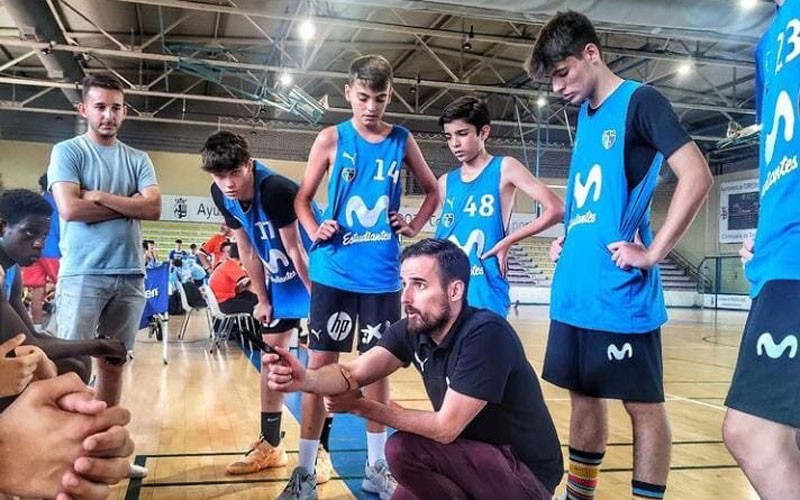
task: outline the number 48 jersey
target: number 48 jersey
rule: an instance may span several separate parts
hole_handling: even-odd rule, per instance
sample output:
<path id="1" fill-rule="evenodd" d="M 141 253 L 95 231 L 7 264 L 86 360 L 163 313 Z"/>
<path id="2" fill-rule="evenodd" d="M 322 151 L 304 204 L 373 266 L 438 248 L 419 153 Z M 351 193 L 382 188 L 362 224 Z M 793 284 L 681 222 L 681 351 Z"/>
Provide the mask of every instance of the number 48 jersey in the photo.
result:
<path id="1" fill-rule="evenodd" d="M 462 181 L 460 168 L 447 173 L 445 194 L 441 214 L 435 234 L 435 238 L 448 239 L 460 247 L 469 257 L 471 272 L 468 290 L 468 302 L 472 307 L 488 309 L 504 317 L 507 316 L 509 305 L 509 284 L 502 275 L 497 256 L 482 260 L 481 255 L 493 248 L 506 234 L 507 221 L 503 220 L 500 191 L 502 157 L 493 157 L 480 174 L 469 182 Z"/>
<path id="2" fill-rule="evenodd" d="M 765 282 L 778 279 L 800 279 L 800 171 L 798 167 L 800 152 L 800 0 L 790 0 L 778 9 L 775 19 L 758 46 L 756 54 L 756 95 L 758 112 L 762 126 L 759 156 L 760 174 L 760 201 L 758 229 L 756 235 L 754 259 L 746 265 L 746 275 L 752 284 L 751 296 L 756 298 Z"/>

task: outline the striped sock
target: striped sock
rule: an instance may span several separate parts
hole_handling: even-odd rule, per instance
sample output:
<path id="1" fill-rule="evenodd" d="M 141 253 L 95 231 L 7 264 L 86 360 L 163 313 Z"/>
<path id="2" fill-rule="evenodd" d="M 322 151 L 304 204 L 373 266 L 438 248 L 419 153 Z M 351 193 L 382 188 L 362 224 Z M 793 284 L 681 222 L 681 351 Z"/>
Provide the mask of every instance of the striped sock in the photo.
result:
<path id="1" fill-rule="evenodd" d="M 567 486 L 567 499 L 572 500 L 592 500 L 595 496 L 595 491 L 598 485 L 599 480 L 600 466 L 605 453 L 589 452 L 579 450 L 569 447 L 569 466 Z"/>
<path id="2" fill-rule="evenodd" d="M 654 484 L 635 480 L 631 481 L 633 497 L 638 498 L 657 499 L 659 500 L 664 498 L 666 487 L 667 486 Z"/>

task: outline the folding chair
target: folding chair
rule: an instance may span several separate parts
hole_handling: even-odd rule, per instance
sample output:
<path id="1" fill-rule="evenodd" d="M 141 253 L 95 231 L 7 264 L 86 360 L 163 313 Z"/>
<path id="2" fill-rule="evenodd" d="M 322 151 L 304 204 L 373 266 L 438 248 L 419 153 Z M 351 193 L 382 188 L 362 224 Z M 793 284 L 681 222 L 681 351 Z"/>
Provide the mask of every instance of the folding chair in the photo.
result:
<path id="1" fill-rule="evenodd" d="M 182 307 L 185 312 L 181 328 L 178 337 L 179 340 L 183 340 L 186 332 L 191 315 L 196 310 L 201 309 L 205 312 L 209 331 L 209 337 L 213 339 L 213 330 L 210 311 L 208 307 L 202 308 L 198 308 L 194 307 L 189 304 L 185 289 L 180 280 L 176 281 Z"/>
<path id="2" fill-rule="evenodd" d="M 217 324 L 213 334 L 209 349 L 210 354 L 214 352 L 214 348 L 219 346 L 221 342 L 229 340 L 230 336 L 235 325 L 240 333 L 244 333 L 246 329 L 253 334 L 257 335 L 258 331 L 254 317 L 249 313 L 224 313 L 220 310 L 218 302 L 212 290 L 208 286 L 204 286 L 200 289 L 206 301 L 212 317 Z M 244 334 L 242 336 L 243 343 L 245 338 L 252 353 L 253 347 L 248 335 Z"/>

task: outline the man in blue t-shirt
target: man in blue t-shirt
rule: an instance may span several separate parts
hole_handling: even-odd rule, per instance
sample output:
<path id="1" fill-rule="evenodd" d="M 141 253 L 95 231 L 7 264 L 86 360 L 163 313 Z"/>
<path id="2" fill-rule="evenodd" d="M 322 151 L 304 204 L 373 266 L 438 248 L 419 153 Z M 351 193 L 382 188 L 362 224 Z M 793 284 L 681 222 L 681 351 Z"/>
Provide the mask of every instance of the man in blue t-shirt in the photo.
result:
<path id="1" fill-rule="evenodd" d="M 48 178 L 61 220 L 61 265 L 56 296 L 56 318 L 59 337 L 70 340 L 93 338 L 99 335 L 123 341 L 128 349 L 132 350 L 145 304 L 141 220 L 159 220 L 161 210 L 161 196 L 152 162 L 146 153 L 126 145 L 117 139 L 118 131 L 126 116 L 127 111 L 121 82 L 110 75 L 93 75 L 83 80 L 82 102 L 78 104 L 78 112 L 87 121 L 88 129 L 86 133 L 56 144 L 51 153 Z M 122 366 L 106 361 L 98 363 L 97 397 L 112 406 L 119 404 L 122 388 Z M 147 474 L 144 468 L 132 465 L 135 475 Z"/>
<path id="2" fill-rule="evenodd" d="M 513 157 L 495 157 L 487 152 L 485 142 L 490 134 L 490 115 L 485 102 L 474 96 L 463 96 L 446 106 L 439 119 L 450 150 L 461 163 L 459 167 L 439 177 L 439 196 L 442 209 L 434 237 L 448 239 L 463 249 L 470 259 L 471 275 L 469 302 L 472 307 L 488 309 L 504 317 L 508 314 L 510 287 L 506 279 L 508 254 L 511 246 L 523 239 L 539 233 L 556 224 L 563 216 L 563 202 L 547 187 L 536 179 L 524 165 Z M 508 228 L 518 189 L 542 206 L 541 216 L 508 234 Z"/>
<path id="3" fill-rule="evenodd" d="M 392 498 L 405 499 L 519 499 L 550 500 L 563 474 L 563 461 L 558 438 L 537 378 L 518 337 L 507 321 L 493 312 L 469 307 L 467 296 L 470 283 L 470 263 L 465 253 L 449 240 L 425 239 L 404 249 L 401 257 L 402 301 L 407 318 L 390 326 L 374 348 L 348 363 L 327 365 L 316 369 L 307 369 L 284 349 L 263 356 L 263 366 L 269 366 L 270 387 L 285 392 L 301 391 L 330 396 L 327 407 L 333 412 L 350 412 L 397 429 L 386 445 L 387 460 L 398 485 Z M 408 409 L 366 398 L 359 389 L 412 364 L 420 374 L 434 411 Z"/>
<path id="4" fill-rule="evenodd" d="M 800 342 L 800 190 L 800 137 L 797 120 L 800 116 L 800 39 L 800 0 L 776 0 L 777 13 L 756 51 L 756 97 L 757 119 L 762 126 L 759 154 L 760 174 L 760 200 L 758 229 L 754 243 L 746 241 L 742 253 L 746 275 L 751 284 L 752 305 L 745 326 L 733 379 L 725 404 L 728 408 L 723 426 L 723 440 L 760 497 L 768 500 L 800 498 L 800 398 L 797 393 L 800 382 L 800 364 L 797 353 Z"/>
<path id="5" fill-rule="evenodd" d="M 383 116 L 392 94 L 392 68 L 388 60 L 379 55 L 365 55 L 351 62 L 349 79 L 344 90 L 353 112 L 353 118 L 320 131 L 309 153 L 307 166 L 295 203 L 296 215 L 314 242 L 309 254 L 312 286 L 309 328 L 310 367 L 318 367 L 337 362 L 341 352 L 351 352 L 355 339 L 359 353 L 366 352 L 380 339 L 390 324 L 400 319 L 399 235 L 414 237 L 433 214 L 437 201 L 436 179 L 424 159 L 418 145 L 406 128 L 383 121 Z M 297 498 L 291 492 L 294 484 L 303 483 L 308 491 L 314 487 L 310 480 L 325 415 L 323 399 L 320 395 L 304 394 L 299 463 L 282 498 Z M 367 461 L 362 489 L 388 498 L 393 490 L 393 481 L 386 468 L 383 452 L 387 436 L 385 425 L 367 421 Z M 424 189 L 425 198 L 415 218 L 407 225 L 398 213 L 403 188 L 402 170 L 405 165 Z M 320 222 L 313 214 L 312 201 L 327 173 L 328 183 L 328 204 Z M 381 380 L 364 389 L 367 397 L 386 402 L 389 396 L 388 381 Z"/>
<path id="6" fill-rule="evenodd" d="M 663 498 L 669 469 L 671 440 L 664 402 L 660 328 L 667 318 L 657 264 L 673 247 L 693 219 L 711 187 L 712 178 L 702 153 L 687 134 L 667 101 L 652 88 L 619 78 L 604 63 L 599 39 L 590 21 L 584 15 L 570 11 L 556 14 L 541 30 L 527 66 L 531 76 L 551 78 L 553 91 L 580 108 L 568 182 L 564 220 L 566 236 L 553 244 L 552 257 L 558 260 L 552 284 L 550 330 L 542 378 L 570 391 L 571 405 L 568 498 L 593 498 L 608 436 L 606 399 L 621 399 L 633 426 L 635 460 L 632 481 L 633 497 Z M 661 166 L 666 159 L 678 182 L 664 222 L 654 238 L 649 230 L 649 209 Z"/>

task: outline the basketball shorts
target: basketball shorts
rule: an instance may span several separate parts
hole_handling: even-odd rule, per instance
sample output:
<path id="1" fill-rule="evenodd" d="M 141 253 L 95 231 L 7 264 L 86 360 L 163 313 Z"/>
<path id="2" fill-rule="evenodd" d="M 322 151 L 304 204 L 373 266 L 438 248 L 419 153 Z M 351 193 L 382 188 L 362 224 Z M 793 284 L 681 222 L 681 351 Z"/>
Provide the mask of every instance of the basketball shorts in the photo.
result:
<path id="1" fill-rule="evenodd" d="M 551 320 L 550 329 L 542 374 L 542 378 L 558 386 L 589 397 L 615 399 L 624 401 L 654 403 L 664 402 L 663 375 L 660 329 L 640 334 L 622 334 L 581 328 Z"/>
<path id="2" fill-rule="evenodd" d="M 753 300 L 745 326 L 732 382 L 725 405 L 733 409 L 795 428 L 800 428 L 800 336 L 800 280 L 774 280 L 766 283 L 757 297 Z"/>
<path id="3" fill-rule="evenodd" d="M 357 339 L 357 351 L 362 353 L 373 347 L 392 324 L 400 319 L 401 310 L 400 299 L 401 292 L 377 293 L 355 293 L 316 283 L 312 283 L 311 298 L 309 347 L 313 350 L 333 352 L 352 352 L 354 339 Z"/>

